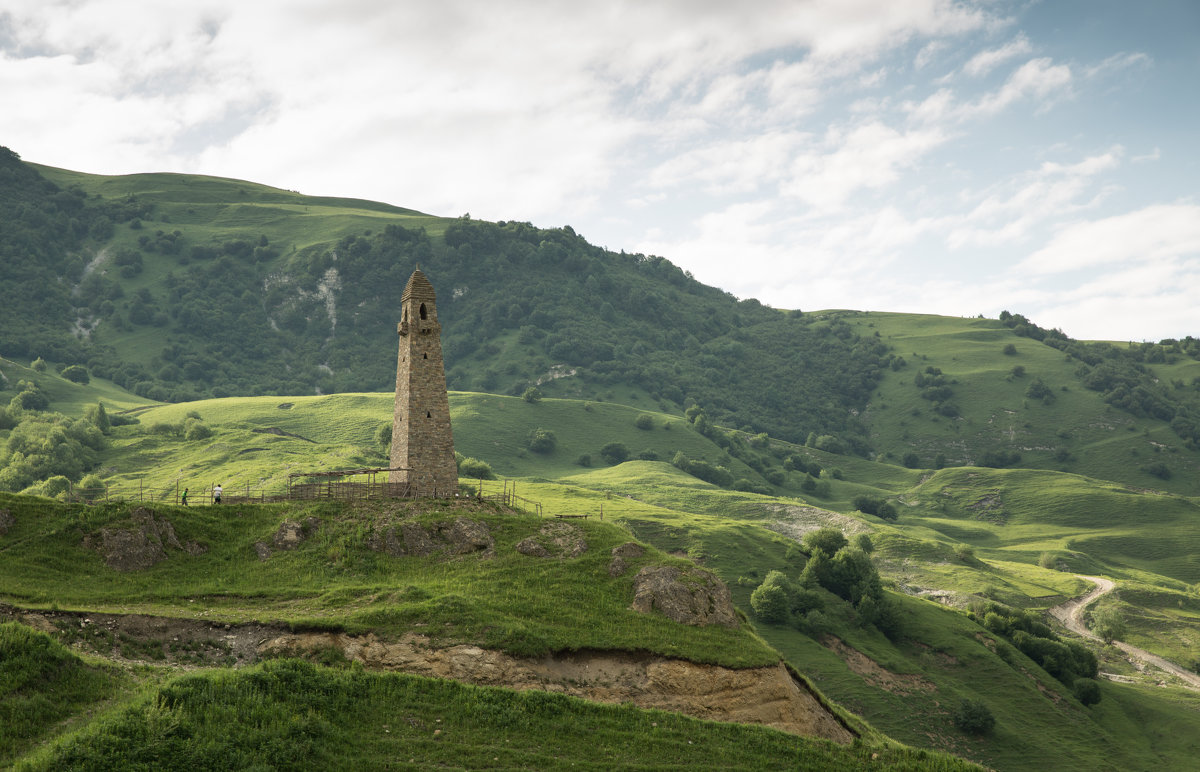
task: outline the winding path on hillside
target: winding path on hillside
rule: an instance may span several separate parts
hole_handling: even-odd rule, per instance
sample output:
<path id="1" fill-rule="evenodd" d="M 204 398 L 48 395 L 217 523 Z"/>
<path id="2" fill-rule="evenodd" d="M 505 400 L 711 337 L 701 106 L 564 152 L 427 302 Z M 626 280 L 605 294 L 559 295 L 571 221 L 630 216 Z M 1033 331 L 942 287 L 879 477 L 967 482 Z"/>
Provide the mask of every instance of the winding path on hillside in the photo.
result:
<path id="1" fill-rule="evenodd" d="M 1087 594 L 1051 608 L 1050 613 L 1071 631 L 1084 637 L 1096 641 L 1102 641 L 1086 627 L 1083 621 L 1083 615 L 1086 608 L 1092 603 L 1115 588 L 1115 583 L 1111 580 L 1101 577 L 1081 575 L 1076 575 L 1078 578 L 1092 582 L 1095 586 Z M 1200 690 L 1200 676 L 1185 669 L 1159 656 L 1121 641 L 1114 641 L 1112 644 L 1131 657 L 1167 672 L 1181 679 L 1188 688 Z"/>

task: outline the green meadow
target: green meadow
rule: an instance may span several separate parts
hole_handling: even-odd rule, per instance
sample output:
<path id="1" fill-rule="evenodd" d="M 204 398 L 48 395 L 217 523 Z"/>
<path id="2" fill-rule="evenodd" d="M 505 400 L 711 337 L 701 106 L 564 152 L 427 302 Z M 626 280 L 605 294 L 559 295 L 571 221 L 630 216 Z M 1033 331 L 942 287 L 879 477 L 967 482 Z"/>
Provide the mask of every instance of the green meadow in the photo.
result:
<path id="1" fill-rule="evenodd" d="M 542 516 L 505 512 L 480 503 L 253 504 L 177 506 L 176 485 L 200 490 L 221 481 L 230 495 L 282 490 L 290 473 L 387 465 L 377 432 L 390 419 L 389 394 L 230 398 L 152 406 L 95 379 L 67 405 L 77 411 L 97 401 L 138 421 L 112 428 L 98 466 L 118 502 L 89 506 L 7 494 L 0 501 L 17 522 L 0 540 L 0 601 L 19 608 L 143 614 L 230 623 L 258 622 L 390 637 L 422 630 L 437 646 L 464 642 L 533 657 L 579 649 L 642 651 L 741 668 L 783 660 L 862 726 L 865 745 L 899 768 L 939 769 L 952 762 L 902 747 L 949 753 L 998 769 L 1030 769 L 1049 762 L 1061 769 L 1144 769 L 1187 766 L 1200 736 L 1200 697 L 1159 674 L 1139 671 L 1110 647 L 1090 643 L 1101 665 L 1100 703 L 1084 707 L 1063 684 L 969 613 L 985 599 L 1037 614 L 1090 588 L 1075 572 L 1116 579 L 1119 590 L 1103 602 L 1122 612 L 1129 642 L 1187 665 L 1198 631 L 1200 566 L 1184 544 L 1197 544 L 1198 499 L 1049 469 L 913 468 L 771 440 L 759 455 L 803 458 L 822 467 L 822 493 L 799 491 L 795 471 L 769 493 L 723 489 L 670 464 L 677 453 L 754 475 L 752 468 L 677 415 L 599 401 L 521 398 L 468 392 L 450 394 L 457 451 L 487 463 L 499 479 L 465 484 L 513 488 L 542 506 Z M 35 768 L 99 764 L 129 732 L 146 739 L 143 759 L 203 759 L 205 753 L 247 753 L 247 764 L 278 764 L 247 749 L 286 731 L 315 732 L 328 766 L 357 743 L 376 748 L 325 710 L 309 712 L 313 730 L 286 729 L 297 710 L 261 684 L 277 676 L 372 700 L 398 700 L 406 679 L 298 664 L 180 676 L 168 666 L 144 665 L 154 671 L 92 696 L 105 720 L 83 720 L 78 706 L 64 708 L 67 719 L 11 752 Z M 808 559 L 797 540 L 823 525 L 870 538 L 885 591 L 901 612 L 901 631 L 889 638 L 859 619 L 853 607 L 821 590 L 819 621 L 771 625 L 757 618 L 750 597 L 771 571 L 799 578 Z M 632 571 L 614 579 L 606 573 L 611 548 L 632 539 L 649 547 L 638 563 L 699 564 L 724 578 L 744 616 L 743 630 L 691 628 L 628 610 Z M 180 553 L 144 572 L 116 573 L 82 543 L 86 534 L 127 522 L 138 499 L 172 524 L 181 543 L 204 543 L 203 555 Z M 486 522 L 495 539 L 496 558 L 394 558 L 368 548 L 372 535 L 396 521 L 431 524 L 462 515 Z M 590 548 L 579 558 L 541 563 L 513 549 L 555 515 L 573 515 Z M 512 748 L 512 764 L 631 766 L 634 751 L 587 762 L 575 739 Z M 234 715 L 246 698 L 276 713 L 254 737 L 223 737 L 221 720 L 199 714 Z M 302 547 L 258 560 L 253 544 L 269 540 L 284 520 L 321 522 Z M 982 701 L 996 720 L 991 732 L 976 737 L 955 727 L 952 713 L 962 700 Z M 854 510 L 854 497 L 864 493 L 894 502 L 899 517 L 889 522 Z M 631 746 L 649 769 L 674 766 L 675 739 L 662 746 Z M 511 698 L 483 690 L 446 684 L 452 706 Z M 469 767 L 496 743 L 473 734 L 457 752 Z M 865 750 L 826 751 L 813 766 L 864 763 Z M 212 434 L 195 440 L 165 430 L 197 416 Z M 615 737 L 653 714 L 622 708 L 610 730 Z M 713 756 L 718 768 L 761 768 L 761 756 Z M 632 460 L 610 465 L 599 452 L 609 442 L 625 445 Z M 156 728 L 168 721 L 205 740 L 188 745 Z M 528 444 L 535 428 L 554 434 L 553 449 L 535 453 Z M 457 709 L 458 733 L 495 732 Z M 526 715 L 528 732 L 553 734 L 552 725 Z M 556 697 L 553 711 L 593 710 Z M 780 735 L 791 751 L 808 753 L 810 744 Z M 599 705 L 587 721 L 608 722 L 611 709 Z M 402 700 L 392 714 L 425 715 Z M 528 710 L 517 696 L 499 712 Z M 371 754 L 389 752 L 386 737 Z"/>

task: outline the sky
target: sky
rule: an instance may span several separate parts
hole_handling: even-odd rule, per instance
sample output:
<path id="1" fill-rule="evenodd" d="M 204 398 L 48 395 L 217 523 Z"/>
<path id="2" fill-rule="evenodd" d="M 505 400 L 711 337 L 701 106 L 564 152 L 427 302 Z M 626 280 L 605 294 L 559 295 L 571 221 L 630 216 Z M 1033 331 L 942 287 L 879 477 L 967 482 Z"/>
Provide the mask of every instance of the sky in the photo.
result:
<path id="1" fill-rule="evenodd" d="M 778 308 L 812 310 L 834 308 L 994 317 L 1005 309 L 1076 338 L 1141 341 L 1200 334 L 1200 4 L 1194 0 L 750 0 L 603 0 L 588 4 L 546 0 L 0 0 L 0 142 L 31 162 L 99 174 L 169 171 L 234 177 L 310 194 L 373 199 L 438 215 L 572 227 L 594 245 L 663 256 L 706 283 Z"/>

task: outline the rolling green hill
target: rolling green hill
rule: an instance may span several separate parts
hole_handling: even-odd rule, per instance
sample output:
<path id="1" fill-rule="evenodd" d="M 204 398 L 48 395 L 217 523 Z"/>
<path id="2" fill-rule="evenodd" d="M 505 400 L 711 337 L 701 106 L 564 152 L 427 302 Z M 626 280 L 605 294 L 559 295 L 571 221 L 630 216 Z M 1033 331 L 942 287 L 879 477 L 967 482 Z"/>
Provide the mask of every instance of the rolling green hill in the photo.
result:
<path id="1" fill-rule="evenodd" d="M 235 180 L 168 174 L 103 177 L 26 164 L 0 152 L 0 598 L 0 615 L 34 621 L 54 638 L 0 626 L 0 707 L 22 734 L 0 745 L 0 762 L 51 768 L 242 758 L 247 765 L 288 765 L 299 747 L 331 767 L 357 746 L 383 767 L 401 741 L 432 764 L 665 768 L 702 759 L 732 768 L 765 768 L 784 758 L 788 767 L 958 769 L 944 751 L 1002 770 L 1187 768 L 1200 750 L 1200 696 L 1175 677 L 1063 628 L 1046 612 L 1092 587 L 1079 573 L 1117 583 L 1084 617 L 1114 625 L 1115 637 L 1194 670 L 1200 668 L 1200 341 L 1082 342 L 1007 312 L 998 320 L 855 311 L 779 311 L 700 284 L 662 258 L 597 249 L 572 230 L 444 218 L 375 202 L 314 197 Z M 334 645 L 294 651 L 312 661 L 243 666 L 228 644 L 106 633 L 83 620 L 98 615 L 139 625 L 210 624 L 299 635 L 429 639 L 431 651 L 459 645 L 516 657 L 551 658 L 603 651 L 748 669 L 782 660 L 862 737 L 846 750 L 760 729 L 698 724 L 677 717 L 362 671 L 363 655 Z M 455 442 L 466 492 L 517 491 L 532 506 L 514 513 L 481 501 L 267 504 L 305 472 L 386 467 L 381 429 L 390 426 L 397 296 L 418 261 L 438 287 Z M 633 540 L 647 550 L 638 563 L 714 571 L 728 586 L 743 621 L 739 629 L 694 628 L 630 611 L 631 573 L 609 574 L 612 549 Z M 496 554 L 445 559 L 380 552 L 391 527 L 437 532 L 457 517 L 483 524 Z M 125 572 L 106 563 L 97 544 L 150 518 L 171 559 Z M 537 565 L 515 547 L 567 523 L 591 546 L 584 555 Z M 443 730 L 463 739 L 453 751 L 416 724 L 374 716 L 425 716 L 433 689 L 447 705 Z M 575 727 L 556 737 L 555 716 L 599 728 L 607 756 L 590 758 Z M 211 485 L 220 482 L 236 506 L 207 507 Z M 263 720 L 244 734 L 229 717 L 259 710 Z M 994 718 L 991 730 L 968 731 L 970 713 Z M 280 685 L 294 684 L 315 708 L 306 712 Z M 367 712 L 334 715 L 350 699 Z"/>
<path id="2" fill-rule="evenodd" d="M 698 561 L 723 577 L 767 644 L 831 698 L 903 744 L 955 753 L 999 769 L 1028 769 L 1051 757 L 1063 769 L 1147 769 L 1186 763 L 1199 723 L 1195 693 L 1153 685 L 1163 677 L 1141 673 L 1112 649 L 1095 648 L 1101 671 L 1128 683 L 1101 680 L 1101 704 L 1084 708 L 1064 684 L 969 612 L 987 600 L 1036 613 L 1086 589 L 1072 571 L 1109 576 L 1121 587 L 1111 605 L 1124 615 L 1130 641 L 1187 664 L 1198 627 L 1198 568 L 1190 553 L 1170 545 L 1197 543 L 1198 501 L 1050 470 L 954 468 L 931 472 L 772 441 L 747 458 L 790 458 L 819 466 L 827 491 L 804 493 L 795 471 L 769 495 L 714 486 L 664 461 L 679 453 L 753 475 L 755 471 L 683 417 L 606 403 L 561 399 L 534 401 L 457 391 L 451 401 L 457 447 L 508 479 L 482 484 L 515 486 L 549 515 L 590 515 L 583 525 L 600 561 L 610 545 L 631 537 L 655 548 L 659 561 L 672 554 Z M 96 557 L 79 553 L 82 534 L 124 514 L 121 508 L 45 510 L 0 538 L 6 602 L 25 608 L 49 607 L 189 618 L 198 599 L 208 615 L 234 623 L 269 620 L 394 637 L 441 619 L 447 643 L 463 640 L 519 654 L 587 647 L 662 651 L 700 661 L 761 663 L 764 650 L 750 638 L 735 644 L 650 628 L 623 641 L 619 626 L 596 624 L 597 615 L 620 614 L 620 592 L 597 605 L 583 596 L 569 605 L 595 610 L 566 619 L 529 601 L 545 588 L 561 598 L 578 591 L 572 571 L 527 584 L 510 573 L 516 564 L 399 575 L 362 546 L 378 513 L 353 515 L 319 507 L 308 513 L 336 525 L 284 562 L 259 564 L 250 543 L 269 539 L 281 516 L 276 508 L 239 506 L 236 519 L 210 507 L 174 507 L 176 483 L 202 490 L 220 479 L 230 492 L 280 489 L 291 471 L 357 467 L 384 462 L 376 434 L 390 411 L 390 394 L 346 394 L 298 398 L 251 397 L 135 408 L 139 423 L 113 427 L 98 465 L 115 494 L 145 498 L 174 522 L 180 542 L 202 541 L 219 547 L 145 574 L 114 575 Z M 904 623 L 889 639 L 837 596 L 817 592 L 818 608 L 782 624 L 764 623 L 754 613 L 750 595 L 773 570 L 799 581 L 808 558 L 796 542 L 804 532 L 829 524 L 849 534 L 866 533 L 874 544 L 873 558 Z M 953 709 L 962 699 L 984 702 L 998 723 L 991 733 L 977 738 L 954 728 Z M 854 511 L 854 497 L 865 493 L 895 502 L 899 515 L 893 523 Z M 511 545 L 537 526 L 537 518 L 483 515 Z M 611 441 L 660 458 L 609 465 L 598 452 Z M 188 413 L 199 414 L 212 435 L 195 440 L 153 428 L 188 421 Z M 534 453 L 526 445 L 534 428 L 551 431 L 559 440 L 550 453 Z M 24 514 L 37 499 L 9 499 L 0 507 Z M 585 453 L 594 456 L 591 467 L 576 463 Z"/>
<path id="3" fill-rule="evenodd" d="M 75 364 L 150 401 L 189 402 L 207 397 L 318 394 L 387 390 L 392 382 L 395 312 L 405 279 L 419 261 L 438 287 L 450 388 L 516 395 L 536 384 L 548 396 L 621 403 L 671 414 L 699 404 L 711 423 L 800 445 L 826 437 L 830 447 L 916 468 L 980 464 L 1055 469 L 1178 493 L 1200 494 L 1200 340 L 1121 344 L 1079 342 L 1008 313 L 1003 320 L 957 319 L 890 313 L 778 311 L 698 283 L 663 258 L 602 250 L 571 230 L 440 217 L 369 201 L 312 197 L 243 181 L 166 173 L 105 177 L 23 163 L 7 150 L 0 160 L 0 262 L 9 280 L 0 289 L 0 355 L 25 365 L 40 356 L 56 369 Z M 16 379 L 7 375 L 0 396 L 12 399 Z"/>

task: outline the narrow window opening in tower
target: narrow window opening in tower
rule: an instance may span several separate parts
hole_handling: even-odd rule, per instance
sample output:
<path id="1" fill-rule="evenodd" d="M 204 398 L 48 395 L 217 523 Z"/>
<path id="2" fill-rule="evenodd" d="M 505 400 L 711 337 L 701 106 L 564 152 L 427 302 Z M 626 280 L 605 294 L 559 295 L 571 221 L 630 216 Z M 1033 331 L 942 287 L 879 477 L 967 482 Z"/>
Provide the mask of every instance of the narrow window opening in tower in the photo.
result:
<path id="1" fill-rule="evenodd" d="M 431 414 L 428 410 L 427 413 L 427 418 L 431 418 Z"/>
<path id="2" fill-rule="evenodd" d="M 423 320 L 427 319 L 427 311 L 426 306 L 423 302 L 419 308 L 419 314 L 421 319 Z"/>
<path id="3" fill-rule="evenodd" d="M 407 316 L 407 309 L 404 309 L 402 319 L 403 323 L 408 321 Z"/>
<path id="4" fill-rule="evenodd" d="M 428 359 L 428 354 L 426 353 L 427 354 L 423 354 L 423 359 Z"/>

